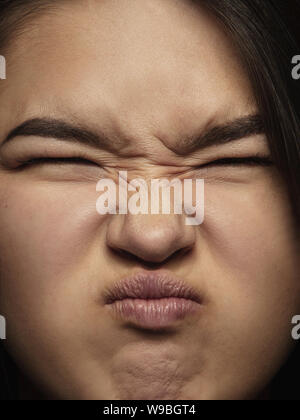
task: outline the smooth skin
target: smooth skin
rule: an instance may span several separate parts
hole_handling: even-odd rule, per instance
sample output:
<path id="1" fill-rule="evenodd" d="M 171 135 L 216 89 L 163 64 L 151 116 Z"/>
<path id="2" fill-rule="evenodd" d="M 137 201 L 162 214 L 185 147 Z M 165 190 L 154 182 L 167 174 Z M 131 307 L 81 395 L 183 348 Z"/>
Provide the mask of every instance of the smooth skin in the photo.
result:
<path id="1" fill-rule="evenodd" d="M 294 347 L 291 337 L 291 318 L 300 311 L 299 250 L 291 207 L 286 188 L 275 166 L 213 164 L 218 159 L 258 155 L 269 157 L 269 148 L 265 135 L 254 135 L 226 144 L 211 146 L 189 153 L 180 148 L 180 139 L 196 137 L 209 128 L 258 112 L 250 85 L 234 47 L 224 31 L 207 11 L 185 0 L 73 0 L 59 3 L 56 8 L 35 19 L 20 38 L 12 43 L 7 54 L 7 80 L 0 82 L 0 311 L 7 321 L 7 347 L 26 378 L 45 398 L 76 399 L 258 399 Z M 102 293 L 117 280 L 142 270 L 163 270 L 182 278 L 202 294 L 203 304 L 198 316 L 180 321 L 171 331 L 149 332 L 112 318 L 103 303 Z M 128 178 L 203 178 L 205 182 L 205 220 L 201 226 L 185 226 L 185 215 L 99 215 L 96 210 L 96 183 L 102 176 L 118 180 L 118 170 L 128 170 Z M 4 139 L 13 128 L 31 118 L 54 118 L 86 127 L 109 140 L 110 149 L 34 135 L 14 137 L 4 144 Z M 18 160 L 37 157 L 83 157 L 93 163 L 45 163 L 19 168 Z"/>

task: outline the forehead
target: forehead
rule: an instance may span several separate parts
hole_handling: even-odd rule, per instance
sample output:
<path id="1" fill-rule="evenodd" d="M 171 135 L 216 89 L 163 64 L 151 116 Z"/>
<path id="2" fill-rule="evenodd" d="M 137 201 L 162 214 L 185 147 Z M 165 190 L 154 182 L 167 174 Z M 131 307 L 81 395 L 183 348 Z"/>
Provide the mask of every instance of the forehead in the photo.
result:
<path id="1" fill-rule="evenodd" d="M 121 0 L 99 1 L 67 1 L 34 22 L 11 51 L 9 75 L 3 95 L 7 95 L 5 102 L 7 121 L 22 122 L 25 118 L 44 116 L 73 118 L 91 126 L 100 125 L 112 134 L 132 140 L 154 135 L 168 142 L 176 141 L 181 135 L 192 135 L 213 122 L 217 124 L 250 113 L 255 107 L 250 86 L 233 46 L 225 32 L 205 10 L 184 0 Z"/>

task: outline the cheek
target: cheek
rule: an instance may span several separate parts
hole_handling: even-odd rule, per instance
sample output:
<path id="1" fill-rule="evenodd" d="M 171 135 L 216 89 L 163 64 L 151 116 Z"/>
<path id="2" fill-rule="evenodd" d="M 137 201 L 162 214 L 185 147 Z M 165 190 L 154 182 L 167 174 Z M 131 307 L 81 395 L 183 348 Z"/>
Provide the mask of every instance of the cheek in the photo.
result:
<path id="1" fill-rule="evenodd" d="M 194 332 L 203 338 L 202 330 L 207 332 L 206 346 L 204 352 L 207 360 L 205 377 L 210 384 L 213 376 L 221 378 L 217 384 L 213 381 L 213 386 L 220 391 L 220 396 L 224 398 L 224 389 L 228 389 L 228 396 L 235 396 L 246 391 L 241 385 L 247 377 L 255 390 L 270 378 L 285 358 L 293 344 L 291 338 L 291 318 L 300 310 L 300 282 L 298 271 L 299 249 L 295 239 L 292 215 L 285 193 L 272 182 L 252 185 L 215 185 L 206 183 L 205 208 L 205 221 L 199 228 L 199 238 L 197 246 L 197 266 L 194 275 L 199 277 L 199 283 L 206 292 L 205 318 L 199 320 L 199 332 Z"/>
<path id="2" fill-rule="evenodd" d="M 229 325 L 238 329 L 244 325 L 253 326 L 253 333 L 260 323 L 265 323 L 271 325 L 275 323 L 289 334 L 292 316 L 300 309 L 300 280 L 298 272 L 299 248 L 296 239 L 291 208 L 285 192 L 274 182 L 257 183 L 252 186 L 248 185 L 216 186 L 208 185 L 206 189 L 206 210 L 205 221 L 202 227 L 202 234 L 205 240 L 202 264 L 205 268 L 204 277 L 209 280 L 206 286 L 210 294 L 210 300 L 216 304 L 216 310 L 226 315 Z"/>
<path id="3" fill-rule="evenodd" d="M 7 186 L 5 194 L 1 194 L 3 199 L 0 211 L 0 228 L 1 232 L 0 247 L 1 270 L 0 272 L 1 300 L 10 296 L 11 300 L 15 301 L 19 295 L 20 300 L 33 299 L 36 293 L 42 296 L 57 288 L 61 280 L 76 274 L 76 270 L 88 255 L 93 242 L 99 238 L 99 248 L 101 227 L 104 220 L 96 211 L 96 203 L 97 193 L 93 186 L 79 185 L 52 185 L 44 183 L 30 183 L 26 181 Z"/>
<path id="4" fill-rule="evenodd" d="M 274 273 L 281 267 L 286 269 L 291 268 L 290 263 L 295 268 L 299 254 L 299 246 L 296 241 L 295 228 L 290 204 L 286 193 L 271 179 L 267 182 L 258 182 L 251 185 L 227 185 L 219 186 L 208 185 L 206 189 L 205 212 L 205 222 L 202 226 L 203 234 L 206 239 L 207 245 L 213 254 L 214 259 L 232 272 L 236 270 L 240 275 L 241 282 L 245 274 L 246 278 L 265 270 L 271 270 L 270 273 Z"/>
<path id="5" fill-rule="evenodd" d="M 7 345 L 17 361 L 21 360 L 22 366 L 28 366 L 34 371 L 39 369 L 45 373 L 45 378 L 53 378 L 53 372 L 71 370 L 82 360 L 86 360 L 89 327 L 105 331 L 105 325 L 96 301 L 98 297 L 97 290 L 98 284 L 94 280 L 95 262 L 100 265 L 103 254 L 101 248 L 104 218 L 96 212 L 96 199 L 99 195 L 93 185 L 52 185 L 44 183 L 28 184 L 24 180 L 20 185 L 16 182 L 1 193 L 0 222 L 0 311 L 7 319 Z"/>
<path id="6" fill-rule="evenodd" d="M 206 241 L 203 256 L 203 265 L 207 267 L 203 277 L 208 279 L 207 288 L 212 306 L 213 316 L 218 322 L 213 323 L 215 346 L 222 351 L 232 345 L 228 355 L 233 354 L 240 345 L 245 360 L 250 359 L 268 348 L 278 354 L 285 349 L 290 340 L 291 320 L 300 308 L 300 282 L 298 271 L 299 249 L 295 239 L 291 210 L 286 194 L 271 182 L 252 186 L 244 186 L 239 185 L 225 187 L 208 185 L 206 189 L 206 211 L 205 222 L 202 227 L 202 234 Z M 278 336 L 283 340 L 278 345 Z M 220 361 L 225 359 L 220 355 Z"/>
<path id="7" fill-rule="evenodd" d="M 29 268 L 28 259 L 35 266 L 37 261 L 39 265 L 51 266 L 55 269 L 63 268 L 69 261 L 78 259 L 79 254 L 88 244 L 95 232 L 96 225 L 101 225 L 101 217 L 96 211 L 96 201 L 97 195 L 91 187 L 77 186 L 48 186 L 42 185 L 32 186 L 22 182 L 22 185 L 13 187 L 5 198 L 5 204 L 0 208 L 1 238 L 1 245 L 9 257 L 10 251 L 16 258 L 20 255 L 20 264 L 25 257 L 27 258 L 26 267 Z"/>

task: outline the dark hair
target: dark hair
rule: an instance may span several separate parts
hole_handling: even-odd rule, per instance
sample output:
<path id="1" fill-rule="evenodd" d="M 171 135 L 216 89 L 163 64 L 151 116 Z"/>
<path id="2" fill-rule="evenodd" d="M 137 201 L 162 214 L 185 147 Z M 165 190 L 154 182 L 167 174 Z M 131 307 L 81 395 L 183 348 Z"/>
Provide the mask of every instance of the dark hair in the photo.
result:
<path id="1" fill-rule="evenodd" d="M 295 218 L 295 232 L 298 237 L 300 206 L 300 82 L 292 79 L 292 57 L 300 53 L 300 33 L 299 29 L 300 15 L 300 0 L 190 0 L 191 2 L 203 5 L 212 12 L 225 28 L 239 52 L 243 64 L 251 82 L 258 106 L 263 119 L 267 136 L 274 161 L 286 182 L 290 195 Z M 7 49 L 12 41 L 17 38 L 36 17 L 45 12 L 60 1 L 40 0 L 2 0 L 0 4 L 0 50 Z M 273 382 L 273 399 L 298 399 L 297 391 L 289 386 L 300 371 L 297 347 L 286 364 L 277 375 Z M 13 375 L 13 364 L 0 343 L 0 398 L 17 398 L 15 387 L 11 385 L 11 379 Z"/>
<path id="2" fill-rule="evenodd" d="M 5 350 L 1 341 L 0 342 L 0 400 L 13 400 L 17 399 L 18 392 L 17 391 L 17 368 L 8 354 Z"/>

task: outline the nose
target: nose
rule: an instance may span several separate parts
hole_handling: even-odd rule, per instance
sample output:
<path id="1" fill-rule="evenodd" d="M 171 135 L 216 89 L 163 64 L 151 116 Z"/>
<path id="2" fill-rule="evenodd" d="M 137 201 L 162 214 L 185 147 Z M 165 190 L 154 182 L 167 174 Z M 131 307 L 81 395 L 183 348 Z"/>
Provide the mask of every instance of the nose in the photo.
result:
<path id="1" fill-rule="evenodd" d="M 185 252 L 191 249 L 195 242 L 195 229 L 190 226 L 186 226 L 181 215 L 146 215 L 140 214 L 136 215 L 129 214 L 123 215 L 113 216 L 108 226 L 107 233 L 107 245 L 116 252 L 129 254 L 137 259 L 148 262 L 161 263 L 176 255 L 181 251 Z"/>

